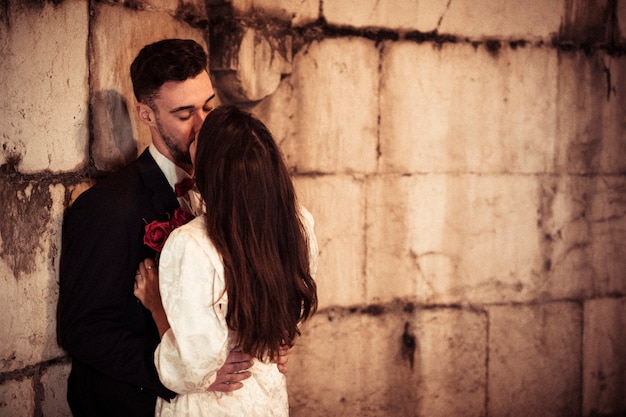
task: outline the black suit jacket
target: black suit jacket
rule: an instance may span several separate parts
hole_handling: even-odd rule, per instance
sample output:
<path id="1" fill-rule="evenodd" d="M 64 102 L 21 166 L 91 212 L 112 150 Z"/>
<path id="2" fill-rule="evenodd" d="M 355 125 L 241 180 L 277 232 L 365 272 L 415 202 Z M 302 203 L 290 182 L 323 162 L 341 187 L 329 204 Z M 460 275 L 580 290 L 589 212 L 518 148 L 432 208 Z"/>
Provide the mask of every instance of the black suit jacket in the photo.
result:
<path id="1" fill-rule="evenodd" d="M 68 384 L 68 400 L 75 416 L 153 416 L 157 395 L 169 399 L 175 395 L 160 383 L 153 361 L 153 353 L 159 341 L 158 332 L 150 314 L 133 295 L 134 278 L 140 262 L 147 257 L 154 258 L 155 253 L 143 244 L 144 226 L 153 220 L 166 220 L 179 205 L 175 195 L 162 172 L 146 149 L 138 159 L 117 173 L 109 176 L 82 194 L 66 212 L 63 227 L 58 324 L 59 342 L 72 358 L 72 369 Z"/>

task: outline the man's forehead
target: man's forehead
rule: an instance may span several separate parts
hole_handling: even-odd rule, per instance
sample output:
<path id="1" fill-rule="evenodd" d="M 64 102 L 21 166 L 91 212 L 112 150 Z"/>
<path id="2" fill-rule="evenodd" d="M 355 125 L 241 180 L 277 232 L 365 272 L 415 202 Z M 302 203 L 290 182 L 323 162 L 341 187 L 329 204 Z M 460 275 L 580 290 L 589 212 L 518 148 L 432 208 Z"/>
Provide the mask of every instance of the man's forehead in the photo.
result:
<path id="1" fill-rule="evenodd" d="M 172 111 L 176 109 L 193 108 L 201 108 L 209 101 L 215 97 L 215 94 L 208 76 L 205 71 L 206 77 L 199 76 L 182 81 L 168 81 L 161 86 L 155 100 L 160 107 L 164 107 L 168 111 Z"/>

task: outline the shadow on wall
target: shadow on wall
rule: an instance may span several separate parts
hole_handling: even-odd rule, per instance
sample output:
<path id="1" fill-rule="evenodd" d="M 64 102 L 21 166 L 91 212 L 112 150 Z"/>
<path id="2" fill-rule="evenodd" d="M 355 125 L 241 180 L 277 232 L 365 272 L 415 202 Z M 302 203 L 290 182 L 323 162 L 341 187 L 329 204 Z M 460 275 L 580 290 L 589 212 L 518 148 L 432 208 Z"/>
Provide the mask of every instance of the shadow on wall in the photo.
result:
<path id="1" fill-rule="evenodd" d="M 91 146 L 91 155 L 98 170 L 115 171 L 136 159 L 138 146 L 133 134 L 133 128 L 127 103 L 123 95 L 114 90 L 107 90 L 94 93 L 92 100 L 94 137 Z"/>

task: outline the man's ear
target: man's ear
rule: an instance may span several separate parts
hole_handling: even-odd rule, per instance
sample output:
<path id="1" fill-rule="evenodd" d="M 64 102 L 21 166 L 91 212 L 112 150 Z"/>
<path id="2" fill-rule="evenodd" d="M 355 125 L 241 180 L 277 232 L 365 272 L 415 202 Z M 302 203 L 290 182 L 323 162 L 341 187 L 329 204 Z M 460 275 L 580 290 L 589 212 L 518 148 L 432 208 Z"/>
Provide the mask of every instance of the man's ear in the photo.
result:
<path id="1" fill-rule="evenodd" d="M 143 123 L 150 127 L 154 126 L 156 124 L 156 120 L 155 115 L 152 109 L 146 104 L 142 102 L 138 102 L 136 107 L 139 119 Z"/>

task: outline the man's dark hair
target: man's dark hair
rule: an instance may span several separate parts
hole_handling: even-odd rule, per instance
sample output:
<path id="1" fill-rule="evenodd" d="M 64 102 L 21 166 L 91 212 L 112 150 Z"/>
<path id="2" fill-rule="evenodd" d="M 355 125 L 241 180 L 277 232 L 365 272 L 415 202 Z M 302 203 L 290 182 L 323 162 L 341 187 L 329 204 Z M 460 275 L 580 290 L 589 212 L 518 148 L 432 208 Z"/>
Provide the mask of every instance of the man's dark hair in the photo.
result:
<path id="1" fill-rule="evenodd" d="M 182 81 L 196 76 L 207 69 L 207 56 L 202 46 L 193 40 L 173 39 L 166 39 L 144 46 L 131 65 L 130 71 L 134 94 L 138 101 L 148 103 L 154 99 L 159 88 L 167 81 Z"/>

